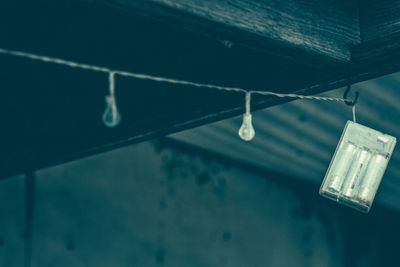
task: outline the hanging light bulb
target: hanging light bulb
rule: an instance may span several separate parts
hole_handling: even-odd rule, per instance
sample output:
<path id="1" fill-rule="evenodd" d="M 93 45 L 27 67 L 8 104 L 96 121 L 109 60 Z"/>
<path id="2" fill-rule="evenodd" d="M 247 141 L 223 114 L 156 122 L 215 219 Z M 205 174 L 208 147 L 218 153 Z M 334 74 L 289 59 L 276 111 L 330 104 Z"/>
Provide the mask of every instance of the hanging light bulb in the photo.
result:
<path id="1" fill-rule="evenodd" d="M 250 106 L 251 94 L 250 92 L 246 92 L 246 111 L 244 115 L 243 116 L 243 121 L 238 133 L 242 140 L 246 141 L 250 141 L 254 138 L 255 134 L 255 132 L 252 123 L 252 116 L 250 112 Z"/>
<path id="2" fill-rule="evenodd" d="M 254 127 L 253 129 L 252 122 L 252 115 L 247 113 L 243 115 L 243 122 L 239 130 L 239 136 L 245 141 L 250 141 L 254 138 L 255 134 Z"/>
<path id="3" fill-rule="evenodd" d="M 121 119 L 121 117 L 116 105 L 115 98 L 114 96 L 106 96 L 106 107 L 105 111 L 103 115 L 103 123 L 108 127 L 114 127 L 118 125 Z"/>
<path id="4" fill-rule="evenodd" d="M 103 122 L 106 126 L 111 128 L 116 126 L 120 123 L 121 119 L 121 116 L 117 108 L 115 96 L 114 94 L 115 84 L 114 76 L 115 74 L 114 72 L 110 72 L 109 75 L 109 91 L 110 95 L 106 96 L 105 101 L 106 99 L 106 108 L 103 114 Z"/>

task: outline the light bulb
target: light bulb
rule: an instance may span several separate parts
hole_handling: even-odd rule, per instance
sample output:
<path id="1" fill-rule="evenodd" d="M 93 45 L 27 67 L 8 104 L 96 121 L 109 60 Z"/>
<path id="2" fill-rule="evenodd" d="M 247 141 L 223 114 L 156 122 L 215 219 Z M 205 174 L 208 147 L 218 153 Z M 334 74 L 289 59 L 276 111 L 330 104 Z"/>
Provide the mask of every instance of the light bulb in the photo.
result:
<path id="1" fill-rule="evenodd" d="M 243 116 L 243 122 L 240 128 L 238 133 L 241 138 L 242 139 L 246 141 L 250 141 L 254 138 L 255 134 L 255 132 L 252 123 L 252 115 L 249 113 L 245 113 Z"/>
<path id="2" fill-rule="evenodd" d="M 111 96 L 106 96 L 106 108 L 104 113 L 103 114 L 103 122 L 106 126 L 111 128 L 116 126 L 120 123 L 121 119 L 121 116 L 117 108 L 115 98 L 113 95 L 109 95 Z"/>

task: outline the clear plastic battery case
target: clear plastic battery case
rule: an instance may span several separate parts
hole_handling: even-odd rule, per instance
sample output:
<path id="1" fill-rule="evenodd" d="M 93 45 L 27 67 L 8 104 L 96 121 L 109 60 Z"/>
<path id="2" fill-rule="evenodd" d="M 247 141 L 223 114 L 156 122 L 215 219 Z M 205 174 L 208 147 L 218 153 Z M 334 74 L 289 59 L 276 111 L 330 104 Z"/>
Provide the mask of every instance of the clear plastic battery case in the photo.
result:
<path id="1" fill-rule="evenodd" d="M 396 143 L 396 138 L 392 136 L 384 134 L 375 130 L 353 122 L 348 120 L 342 135 L 320 189 L 320 195 L 356 209 L 365 213 L 369 212 L 378 188 Z"/>

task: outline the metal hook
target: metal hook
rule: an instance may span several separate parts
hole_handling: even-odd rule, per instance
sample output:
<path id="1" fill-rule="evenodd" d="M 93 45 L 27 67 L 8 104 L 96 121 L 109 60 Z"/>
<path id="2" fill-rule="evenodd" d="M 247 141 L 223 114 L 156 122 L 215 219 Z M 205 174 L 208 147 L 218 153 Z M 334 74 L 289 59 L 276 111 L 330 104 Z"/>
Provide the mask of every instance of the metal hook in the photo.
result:
<path id="1" fill-rule="evenodd" d="M 347 98 L 349 91 L 350 93 L 351 85 L 348 85 L 344 93 L 343 97 L 345 100 L 345 104 L 349 106 L 354 106 L 357 102 L 359 96 L 359 92 L 357 91 L 356 90 L 354 100 L 348 100 Z"/>

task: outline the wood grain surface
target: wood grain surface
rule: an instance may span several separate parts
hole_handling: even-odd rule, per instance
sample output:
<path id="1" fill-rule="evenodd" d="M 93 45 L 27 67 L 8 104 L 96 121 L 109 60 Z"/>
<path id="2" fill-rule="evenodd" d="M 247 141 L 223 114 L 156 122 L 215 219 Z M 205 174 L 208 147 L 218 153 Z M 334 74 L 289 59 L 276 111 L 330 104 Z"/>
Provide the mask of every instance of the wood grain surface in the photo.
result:
<path id="1" fill-rule="evenodd" d="M 348 48 L 349 44 L 358 44 L 360 40 L 359 33 L 358 10 L 356 1 L 308 0 L 296 1 L 292 0 L 288 1 L 275 0 L 271 1 L 241 0 L 228 1 L 222 0 L 207 0 L 203 1 L 189 0 L 153 0 L 149 1 L 139 0 L 98 0 L 94 1 L 105 4 L 117 5 L 125 9 L 166 20 L 175 22 L 186 28 L 190 28 L 195 31 L 206 33 L 214 37 L 222 39 L 232 39 L 245 45 L 259 48 L 254 42 L 258 37 L 280 43 L 281 49 L 286 46 L 299 48 L 309 53 L 322 55 L 326 58 L 342 61 L 350 61 L 350 54 Z M 218 23 L 216 27 L 209 27 L 209 22 Z M 237 29 L 241 31 L 243 36 L 238 35 Z M 249 33 L 254 40 L 249 39 Z M 280 51 L 271 51 L 276 54 Z M 234 34 L 231 29 L 235 29 Z"/>

